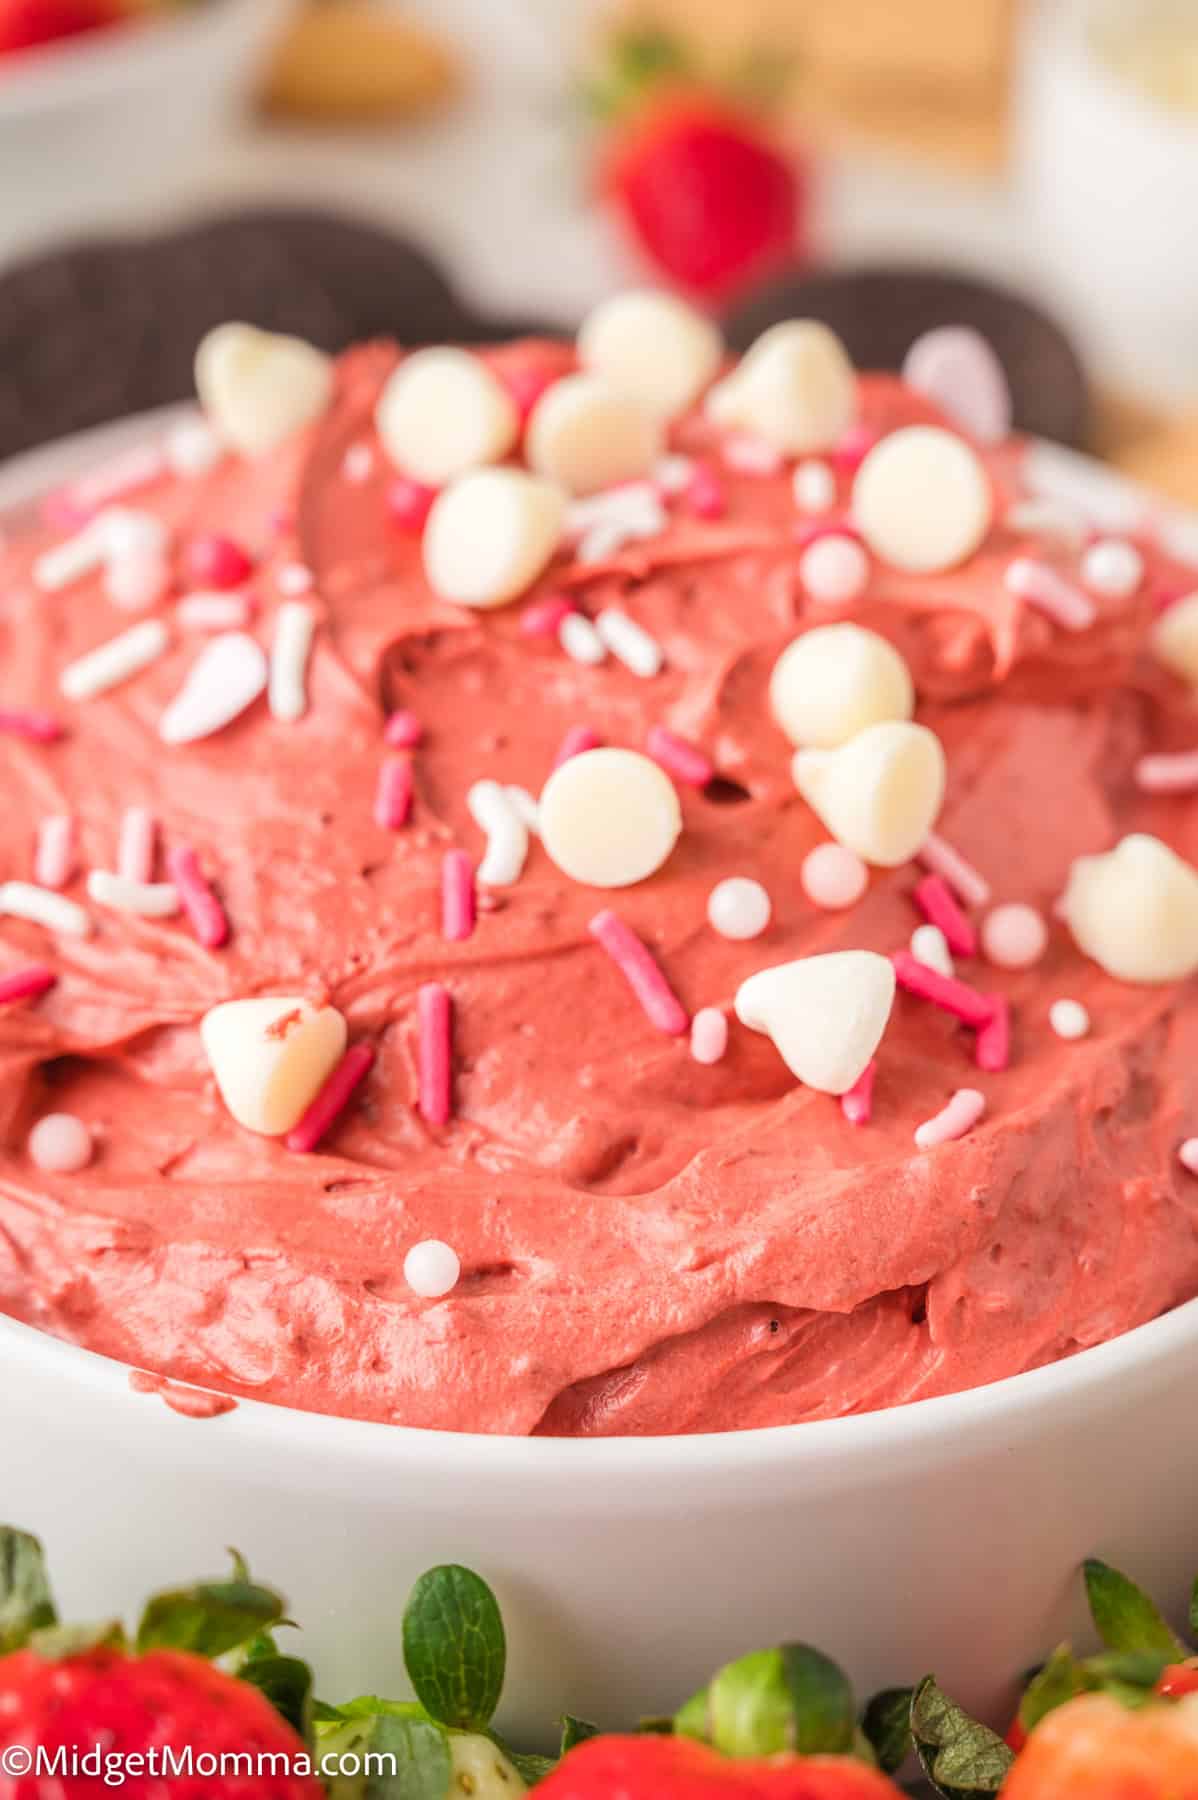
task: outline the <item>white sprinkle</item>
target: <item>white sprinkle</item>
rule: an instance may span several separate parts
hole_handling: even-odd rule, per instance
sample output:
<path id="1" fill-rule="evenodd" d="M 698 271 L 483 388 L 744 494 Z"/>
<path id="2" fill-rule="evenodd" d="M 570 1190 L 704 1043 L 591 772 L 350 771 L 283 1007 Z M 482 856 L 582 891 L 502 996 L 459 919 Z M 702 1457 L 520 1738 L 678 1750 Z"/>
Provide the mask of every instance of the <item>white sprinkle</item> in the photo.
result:
<path id="1" fill-rule="evenodd" d="M 599 614 L 595 622 L 595 629 L 603 645 L 633 673 L 643 678 L 651 678 L 660 672 L 664 659 L 660 645 L 647 631 L 622 611 L 616 608 L 607 608 Z"/>
<path id="2" fill-rule="evenodd" d="M 155 515 L 145 510 L 113 506 L 104 510 L 97 518 L 104 547 L 104 559 L 108 562 L 165 555 L 170 545 L 171 530 Z"/>
<path id="3" fill-rule="evenodd" d="M 308 566 L 298 562 L 291 562 L 280 567 L 275 578 L 275 584 L 279 593 L 288 597 L 297 597 L 310 592 L 315 583 L 314 574 Z"/>
<path id="4" fill-rule="evenodd" d="M 175 475 L 184 478 L 196 478 L 208 473 L 221 461 L 225 453 L 219 437 L 207 420 L 197 414 L 179 421 L 170 429 L 165 441 L 165 455 L 168 466 Z"/>
<path id="5" fill-rule="evenodd" d="M 85 938 L 92 931 L 92 921 L 84 909 L 61 895 L 30 883 L 19 881 L 0 883 L 0 913 L 38 923 L 55 932 Z"/>
<path id="6" fill-rule="evenodd" d="M 307 710 L 306 676 L 309 656 L 316 623 L 315 609 L 301 601 L 287 601 L 279 607 L 271 653 L 268 694 L 269 709 L 274 718 L 286 721 L 297 721 Z"/>
<path id="7" fill-rule="evenodd" d="M 722 457 L 726 466 L 736 472 L 747 475 L 764 477 L 776 474 L 783 466 L 783 458 L 780 452 L 764 440 L 745 435 L 734 435 L 726 439 L 722 447 Z"/>
<path id="8" fill-rule="evenodd" d="M 661 457 L 654 465 L 652 472 L 653 481 L 659 492 L 669 496 L 679 495 L 687 489 L 695 472 L 694 460 L 682 454 L 672 454 Z"/>
<path id="9" fill-rule="evenodd" d="M 606 648 L 594 625 L 584 614 L 574 611 L 564 617 L 558 629 L 558 642 L 563 651 L 576 662 L 586 665 L 598 665 L 606 659 Z"/>
<path id="10" fill-rule="evenodd" d="M 539 806 L 535 797 L 526 789 L 517 785 L 507 785 L 504 790 L 511 806 L 531 834 L 539 836 Z"/>
<path id="11" fill-rule="evenodd" d="M 180 906 L 177 890 L 172 883 L 146 883 L 132 880 L 105 870 L 94 869 L 88 874 L 87 885 L 88 896 L 101 905 L 120 911 L 147 917 L 165 918 L 177 914 Z"/>
<path id="12" fill-rule="evenodd" d="M 690 1050 L 692 1058 L 701 1064 L 710 1065 L 720 1061 L 726 1052 L 729 1032 L 727 1016 L 720 1008 L 706 1007 L 699 1010 L 692 1019 L 690 1039 Z"/>
<path id="13" fill-rule="evenodd" d="M 570 502 L 566 512 L 565 529 L 567 537 L 577 540 L 596 527 L 604 526 L 618 527 L 626 539 L 653 537 L 665 530 L 669 522 L 657 487 L 652 480 L 625 483 Z"/>
<path id="14" fill-rule="evenodd" d="M 522 873 L 529 849 L 528 829 L 510 801 L 506 789 L 493 780 L 480 780 L 471 786 L 467 794 L 467 805 L 473 819 L 487 837 L 486 851 L 477 871 L 477 879 L 487 886 L 508 886 L 517 881 Z"/>
<path id="15" fill-rule="evenodd" d="M 209 631 L 237 630 L 248 624 L 251 617 L 251 607 L 247 595 L 216 590 L 197 590 L 180 598 L 176 605 L 175 616 L 181 628 L 186 630 Z"/>
<path id="16" fill-rule="evenodd" d="M 1066 1040 L 1078 1040 L 1088 1035 L 1091 1027 L 1090 1015 L 1084 1005 L 1072 999 L 1062 998 L 1053 1002 L 1049 1010 L 1049 1022 L 1056 1035 Z"/>
<path id="17" fill-rule="evenodd" d="M 1198 1138 L 1193 1137 L 1183 1141 L 1178 1150 L 1178 1158 L 1182 1166 L 1191 1174 L 1198 1175 Z"/>
<path id="18" fill-rule="evenodd" d="M 149 666 L 164 654 L 169 644 L 169 635 L 166 625 L 159 619 L 146 619 L 73 662 L 62 671 L 59 684 L 62 695 L 73 702 L 97 696 L 121 684 Z"/>
<path id="19" fill-rule="evenodd" d="M 627 543 L 634 540 L 635 534 L 631 533 L 621 524 L 609 521 L 600 523 L 590 528 L 578 542 L 575 558 L 578 563 L 588 566 L 604 563 L 619 553 Z"/>
<path id="20" fill-rule="evenodd" d="M 1019 471 L 1024 485 L 1037 497 L 1065 503 L 1084 513 L 1088 520 L 1105 531 L 1117 533 L 1135 532 L 1153 508 L 1149 493 L 1087 456 L 1043 439 L 1030 444 Z"/>
<path id="21" fill-rule="evenodd" d="M 48 816 L 42 820 L 37 833 L 34 863 L 35 882 L 41 887 L 56 890 L 66 886 L 74 872 L 75 821 L 70 814 Z"/>
<path id="22" fill-rule="evenodd" d="M 1115 599 L 1127 599 L 1137 592 L 1144 578 L 1144 560 L 1138 549 L 1125 539 L 1109 538 L 1094 543 L 1084 554 L 1081 565 L 1082 580 L 1091 591 Z"/>
<path id="23" fill-rule="evenodd" d="M 1002 579 L 1008 591 L 1036 608 L 1064 629 L 1071 631 L 1083 631 L 1095 622 L 1096 610 L 1089 596 L 1068 582 L 1049 565 L 1030 558 L 1012 559 Z"/>
<path id="24" fill-rule="evenodd" d="M 769 925 L 772 909 L 768 892 L 758 881 L 742 877 L 732 877 L 719 882 L 712 890 L 708 898 L 707 917 L 713 929 L 722 936 L 735 941 L 749 940 L 760 935 Z"/>
<path id="25" fill-rule="evenodd" d="M 106 558 L 107 550 L 101 517 L 91 520 L 72 536 L 37 557 L 32 565 L 32 579 L 38 589 L 47 593 L 58 592 L 102 566 Z"/>
<path id="26" fill-rule="evenodd" d="M 792 479 L 792 490 L 796 507 L 802 514 L 818 516 L 826 514 L 835 507 L 837 496 L 836 477 L 831 467 L 821 459 L 811 458 L 800 462 L 795 468 Z"/>
<path id="27" fill-rule="evenodd" d="M 1070 502 L 1047 498 L 1027 498 L 1012 502 L 1003 516 L 1004 527 L 1014 535 L 1035 537 L 1054 541 L 1069 549 L 1080 551 L 1086 542 L 1090 528 L 1085 513 Z"/>
<path id="28" fill-rule="evenodd" d="M 219 635 L 199 654 L 180 691 L 159 721 L 159 736 L 168 744 L 184 744 L 198 741 L 222 729 L 254 703 L 268 685 L 268 660 L 254 638 L 239 632 Z"/>
<path id="29" fill-rule="evenodd" d="M 157 820 L 147 807 L 133 806 L 126 809 L 121 824 L 117 852 L 117 870 L 122 879 L 141 884 L 149 883 L 153 880 L 157 834 Z"/>
<path id="30" fill-rule="evenodd" d="M 949 945 L 942 928 L 930 923 L 926 923 L 914 929 L 910 942 L 911 952 L 919 962 L 948 978 L 954 977 L 955 969 Z"/>
<path id="31" fill-rule="evenodd" d="M 108 560 L 104 570 L 103 583 L 105 595 L 118 609 L 132 612 L 145 611 L 159 603 L 165 596 L 171 585 L 171 570 L 167 555 L 160 550 L 138 551 Z"/>
<path id="32" fill-rule="evenodd" d="M 360 443 L 351 446 L 346 450 L 342 464 L 342 475 L 347 482 L 354 485 L 361 485 L 370 479 L 375 467 L 374 453 L 368 444 Z"/>
<path id="33" fill-rule="evenodd" d="M 451 1247 L 438 1240 L 425 1240 L 415 1245 L 406 1254 L 403 1267 L 404 1278 L 415 1293 L 425 1298 L 440 1298 L 450 1292 L 458 1283 L 461 1272 L 460 1259 Z"/>

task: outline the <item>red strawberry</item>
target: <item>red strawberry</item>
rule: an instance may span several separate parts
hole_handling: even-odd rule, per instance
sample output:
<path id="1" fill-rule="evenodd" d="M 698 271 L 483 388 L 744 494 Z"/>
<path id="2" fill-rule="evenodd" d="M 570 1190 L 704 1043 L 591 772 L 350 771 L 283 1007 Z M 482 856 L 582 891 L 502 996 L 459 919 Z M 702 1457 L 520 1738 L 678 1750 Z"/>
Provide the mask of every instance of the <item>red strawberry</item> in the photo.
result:
<path id="1" fill-rule="evenodd" d="M 1031 1734 L 1002 1788 L 1003 1800 L 1198 1800 L 1198 1702 L 1183 1700 L 1172 1706 L 1147 1705 L 1131 1711 L 1106 1695 L 1087 1694 L 1049 1713 Z"/>
<path id="2" fill-rule="evenodd" d="M 88 32 L 115 23 L 120 14 L 113 0 L 0 0 L 0 54 L 29 49 Z"/>
<path id="3" fill-rule="evenodd" d="M 648 103 L 623 127 L 617 127 L 601 166 L 601 189 L 622 218 L 643 253 L 666 279 L 697 297 L 718 302 L 795 258 L 800 247 L 800 221 L 807 191 L 801 170 L 742 114 L 706 94 L 676 90 Z"/>
<path id="4" fill-rule="evenodd" d="M 715 1800 L 722 1795 L 731 1800 L 897 1800 L 900 1791 L 882 1774 L 850 1758 L 781 1756 L 763 1761 L 731 1760 L 689 1739 L 645 1736 L 595 1738 L 570 1751 L 557 1770 L 537 1787 L 538 1800 Z"/>
<path id="5" fill-rule="evenodd" d="M 282 1761 L 259 1772 L 233 1763 L 228 1772 L 176 1774 L 128 1763 L 128 1758 L 169 1749 L 181 1754 L 188 1746 L 196 1758 L 237 1752 L 291 1759 L 304 1754 L 304 1744 L 258 1689 L 227 1674 L 191 1652 L 159 1648 L 137 1658 L 109 1645 L 56 1659 L 25 1648 L 0 1660 L 0 1800 L 92 1800 L 101 1790 L 104 1769 L 126 1771 L 121 1790 L 128 1800 L 303 1800 L 323 1800 L 323 1790 L 315 1775 L 285 1772 Z M 99 1752 L 99 1771 L 57 1774 L 35 1767 L 21 1774 L 6 1754 L 15 1748 L 51 1756 L 59 1749 Z"/>
<path id="6" fill-rule="evenodd" d="M 1166 1667 L 1156 1685 L 1156 1693 L 1165 1698 L 1177 1699 L 1189 1694 L 1198 1693 L 1198 1658 Z"/>

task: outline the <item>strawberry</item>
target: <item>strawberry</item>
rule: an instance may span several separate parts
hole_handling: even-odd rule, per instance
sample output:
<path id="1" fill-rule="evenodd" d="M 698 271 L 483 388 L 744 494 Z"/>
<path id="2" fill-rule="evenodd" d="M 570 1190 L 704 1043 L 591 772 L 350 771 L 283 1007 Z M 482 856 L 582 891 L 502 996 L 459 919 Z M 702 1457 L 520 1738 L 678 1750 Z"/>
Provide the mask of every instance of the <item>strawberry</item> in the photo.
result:
<path id="1" fill-rule="evenodd" d="M 1149 1704 L 1131 1711 L 1104 1694 L 1086 1694 L 1051 1712 L 1031 1733 L 1002 1790 L 1003 1800 L 1198 1800 L 1198 1701 L 1183 1700 L 1171 1706 Z"/>
<path id="2" fill-rule="evenodd" d="M 150 1795 L 159 1800 L 321 1800 L 323 1790 L 313 1774 L 287 1772 L 286 1763 L 305 1756 L 305 1745 L 260 1691 L 187 1651 L 160 1648 L 137 1657 L 116 1646 L 102 1645 L 60 1658 L 27 1648 L 0 1659 L 0 1769 L 5 1766 L 4 1752 L 15 1747 L 53 1757 L 58 1749 L 99 1752 L 99 1778 L 106 1770 L 127 1772 L 121 1787 L 130 1800 Z M 21 1775 L 10 1763 L 0 1782 L 2 1800 L 84 1800 L 100 1791 L 95 1769 L 54 1774 L 53 1764 Z M 128 1759 L 190 1750 L 195 1757 L 237 1753 L 278 1757 L 261 1768 L 232 1763 L 226 1773 L 153 1771 Z"/>
<path id="3" fill-rule="evenodd" d="M 596 1737 L 569 1752 L 555 1772 L 537 1786 L 538 1800 L 683 1800 L 715 1800 L 718 1795 L 733 1800 L 895 1800 L 900 1791 L 883 1775 L 852 1758 L 781 1756 L 764 1760 L 733 1760 L 692 1741 L 677 1737 Z"/>
<path id="4" fill-rule="evenodd" d="M 120 14 L 113 0 L 0 0 L 0 54 L 30 49 L 89 32 L 115 23 Z"/>
<path id="5" fill-rule="evenodd" d="M 592 102 L 609 127 L 599 160 L 598 189 L 644 258 L 661 278 L 701 301 L 716 305 L 800 255 L 808 186 L 801 161 L 784 153 L 759 122 L 760 106 L 752 111 L 696 75 L 682 45 L 654 30 L 634 30 L 616 37 L 610 48 L 610 67 L 591 88 Z"/>

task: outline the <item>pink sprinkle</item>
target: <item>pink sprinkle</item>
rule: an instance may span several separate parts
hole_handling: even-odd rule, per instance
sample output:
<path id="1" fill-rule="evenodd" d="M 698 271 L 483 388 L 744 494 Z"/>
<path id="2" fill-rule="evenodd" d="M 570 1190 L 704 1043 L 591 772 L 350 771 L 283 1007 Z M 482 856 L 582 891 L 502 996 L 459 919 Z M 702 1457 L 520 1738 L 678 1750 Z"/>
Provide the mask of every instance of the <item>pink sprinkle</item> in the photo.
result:
<path id="1" fill-rule="evenodd" d="M 47 966 L 34 964 L 26 966 L 0 978 L 0 1006 L 26 999 L 37 998 L 55 986 L 58 979 L 56 972 Z"/>
<path id="2" fill-rule="evenodd" d="M 714 766 L 704 752 L 692 743 L 660 725 L 654 725 L 649 731 L 646 745 L 649 755 L 679 783 L 701 789 L 706 787 L 714 775 Z"/>
<path id="3" fill-rule="evenodd" d="M 182 630 L 217 631 L 242 629 L 249 624 L 253 611 L 253 603 L 246 594 L 226 594 L 214 592 L 197 592 L 180 598 L 175 607 L 175 617 Z"/>
<path id="4" fill-rule="evenodd" d="M 285 1140 L 288 1150 L 299 1153 L 312 1152 L 344 1112 L 357 1088 L 373 1066 L 376 1054 L 372 1045 L 358 1044 L 349 1048 L 338 1065 L 330 1075 L 296 1126 L 287 1135 Z"/>
<path id="5" fill-rule="evenodd" d="M 858 470 L 868 454 L 880 440 L 880 434 L 871 427 L 860 424 L 849 429 L 838 442 L 832 451 L 832 460 L 842 473 L 852 475 Z"/>
<path id="6" fill-rule="evenodd" d="M 1011 1030 L 1010 1007 L 1005 997 L 995 996 L 991 998 L 991 1014 L 978 1030 L 975 1042 L 975 1061 L 978 1067 L 988 1072 L 997 1073 L 1005 1071 L 1010 1064 Z"/>
<path id="7" fill-rule="evenodd" d="M 1090 628 L 1097 616 L 1097 609 L 1088 595 L 1067 581 L 1048 565 L 1031 558 L 1015 558 L 1008 567 L 1003 581 L 1007 589 L 1066 630 L 1080 631 Z"/>
<path id="8" fill-rule="evenodd" d="M 1137 786 L 1145 792 L 1162 794 L 1191 792 L 1198 787 L 1198 750 L 1186 753 L 1143 756 L 1135 765 L 1135 778 Z"/>
<path id="9" fill-rule="evenodd" d="M 856 1083 L 841 1096 L 841 1109 L 846 1120 L 852 1125 L 863 1126 L 871 1123 L 873 1092 L 877 1071 L 877 1059 L 872 1059 Z"/>
<path id="10" fill-rule="evenodd" d="M 167 873 L 177 890 L 181 904 L 200 943 L 207 949 L 217 949 L 226 943 L 230 934 L 229 921 L 218 897 L 203 876 L 195 850 L 187 844 L 179 844 L 167 856 Z"/>
<path id="11" fill-rule="evenodd" d="M 944 976 L 918 960 L 910 951 L 902 950 L 893 954 L 892 959 L 899 986 L 916 997 L 924 999 L 950 1013 L 975 1030 L 979 1030 L 992 1020 L 996 1003 L 993 998 L 954 978 Z"/>
<path id="12" fill-rule="evenodd" d="M 253 561 L 243 547 L 230 537 L 216 533 L 204 533 L 192 538 L 186 548 L 183 561 L 187 579 L 194 587 L 225 590 L 237 587 L 253 572 Z"/>
<path id="13" fill-rule="evenodd" d="M 64 728 L 60 721 L 51 715 L 31 710 L 0 708 L 0 734 L 12 735 L 43 743 L 54 742 L 64 736 Z"/>
<path id="14" fill-rule="evenodd" d="M 117 854 L 117 872 L 124 879 L 143 884 L 151 883 L 154 878 L 158 826 L 154 815 L 145 807 L 129 807 L 122 817 Z"/>
<path id="15" fill-rule="evenodd" d="M 413 773 L 410 758 L 398 755 L 389 758 L 381 765 L 377 781 L 374 808 L 375 821 L 382 829 L 397 830 L 405 825 L 410 815 L 413 798 Z"/>
<path id="16" fill-rule="evenodd" d="M 964 904 L 976 907 L 986 906 L 991 898 L 990 884 L 968 861 L 940 837 L 933 833 L 928 836 L 918 853 L 918 860 L 931 871 L 942 876 Z"/>
<path id="17" fill-rule="evenodd" d="M 692 475 L 684 492 L 684 502 L 691 512 L 704 519 L 717 519 L 724 515 L 726 508 L 726 497 L 723 485 L 714 471 L 705 465 L 699 465 Z"/>
<path id="18" fill-rule="evenodd" d="M 591 920 L 588 929 L 621 970 L 649 1019 L 659 1029 L 670 1036 L 680 1036 L 688 1030 L 688 1016 L 648 949 L 632 930 L 612 910 L 604 909 Z"/>
<path id="19" fill-rule="evenodd" d="M 972 923 L 964 913 L 943 877 L 936 874 L 930 874 L 919 882 L 914 891 L 915 902 L 926 919 L 941 930 L 953 954 L 968 957 L 976 955 L 978 947 L 977 933 Z"/>
<path id="20" fill-rule="evenodd" d="M 423 725 L 414 713 L 408 710 L 399 710 L 392 713 L 385 723 L 383 735 L 385 744 L 395 749 L 415 748 L 423 739 Z"/>
<path id="21" fill-rule="evenodd" d="M 418 1109 L 428 1124 L 438 1126 L 445 1125 L 452 1114 L 452 1004 L 449 992 L 442 984 L 434 982 L 421 986 L 418 995 L 419 1039 L 418 1052 Z"/>
<path id="22" fill-rule="evenodd" d="M 451 850 L 444 855 L 442 863 L 442 934 L 446 940 L 453 942 L 466 940 L 472 935 L 476 916 L 476 900 L 473 864 L 465 851 Z"/>
<path id="23" fill-rule="evenodd" d="M 696 1013 L 691 1023 L 690 1048 L 692 1059 L 704 1065 L 713 1065 L 722 1059 L 726 1051 L 729 1032 L 727 1017 L 721 1009 L 707 1006 Z"/>
<path id="24" fill-rule="evenodd" d="M 783 458 L 780 452 L 764 440 L 745 434 L 734 434 L 726 439 L 722 447 L 722 456 L 726 466 L 740 474 L 763 477 L 777 474 L 783 466 Z"/>
<path id="25" fill-rule="evenodd" d="M 961 1138 L 982 1118 L 987 1107 L 983 1093 L 973 1089 L 961 1089 L 956 1092 L 940 1112 L 920 1125 L 914 1134 L 915 1142 L 920 1149 L 928 1149 Z"/>
<path id="26" fill-rule="evenodd" d="M 575 609 L 573 601 L 567 595 L 551 594 L 526 606 L 520 613 L 519 625 L 522 635 L 530 637 L 556 637 L 562 621 Z"/>
<path id="27" fill-rule="evenodd" d="M 1198 1175 L 1198 1137 L 1193 1137 L 1184 1141 L 1180 1146 L 1178 1152 L 1178 1159 L 1182 1166 L 1191 1174 Z"/>
<path id="28" fill-rule="evenodd" d="M 75 869 L 75 823 L 72 815 L 49 815 L 40 824 L 37 836 L 34 861 L 34 877 L 37 885 L 56 890 L 64 888 L 71 879 Z"/>
<path id="29" fill-rule="evenodd" d="M 388 487 L 386 494 L 386 507 L 392 522 L 403 530 L 415 533 L 422 531 L 437 495 L 438 490 L 408 477 L 397 477 Z"/>
<path id="30" fill-rule="evenodd" d="M 602 738 L 590 726 L 578 725 L 569 729 L 562 740 L 553 764 L 555 770 L 577 755 L 602 746 Z"/>

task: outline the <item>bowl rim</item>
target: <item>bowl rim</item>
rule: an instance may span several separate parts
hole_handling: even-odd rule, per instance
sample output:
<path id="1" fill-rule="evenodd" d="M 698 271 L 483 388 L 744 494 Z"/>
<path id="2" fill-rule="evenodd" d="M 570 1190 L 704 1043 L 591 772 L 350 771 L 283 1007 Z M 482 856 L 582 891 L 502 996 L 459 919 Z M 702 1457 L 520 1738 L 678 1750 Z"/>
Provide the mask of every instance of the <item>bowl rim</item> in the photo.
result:
<path id="1" fill-rule="evenodd" d="M 32 115 L 112 97 L 113 92 L 176 79 L 179 59 L 203 40 L 220 39 L 226 32 L 267 31 L 291 0 L 206 0 L 205 4 L 171 15 L 137 20 L 49 44 L 12 57 L 12 69 L 0 75 L 0 125 Z"/>
<path id="2" fill-rule="evenodd" d="M 1153 1370 L 1189 1350 L 1198 1368 L 1198 1296 L 1117 1336 L 1053 1362 L 970 1389 L 919 1399 L 874 1411 L 751 1429 L 666 1435 L 594 1437 L 541 1437 L 462 1432 L 342 1417 L 237 1394 L 235 1408 L 219 1416 L 222 1434 L 276 1455 L 330 1455 L 359 1466 L 438 1466 L 444 1474 L 485 1472 L 492 1477 L 576 1480 L 580 1472 L 608 1478 L 732 1474 L 739 1480 L 798 1462 L 852 1465 L 896 1453 L 917 1454 L 977 1435 L 993 1436 L 1056 1410 L 1062 1403 L 1090 1401 L 1120 1382 L 1151 1381 Z M 144 411 L 17 454 L 0 465 L 0 528 L 60 484 L 197 412 L 193 400 Z M 9 1357 L 46 1375 L 120 1399 L 141 1401 L 128 1384 L 131 1372 L 143 1367 L 78 1346 L 0 1312 L 0 1369 Z M 1125 488 L 1128 504 L 1142 510 L 1152 495 L 1085 454 L 1033 439 L 1051 466 L 1096 471 L 1106 493 Z M 161 1376 L 170 1383 L 227 1397 L 227 1391 L 178 1376 Z"/>

